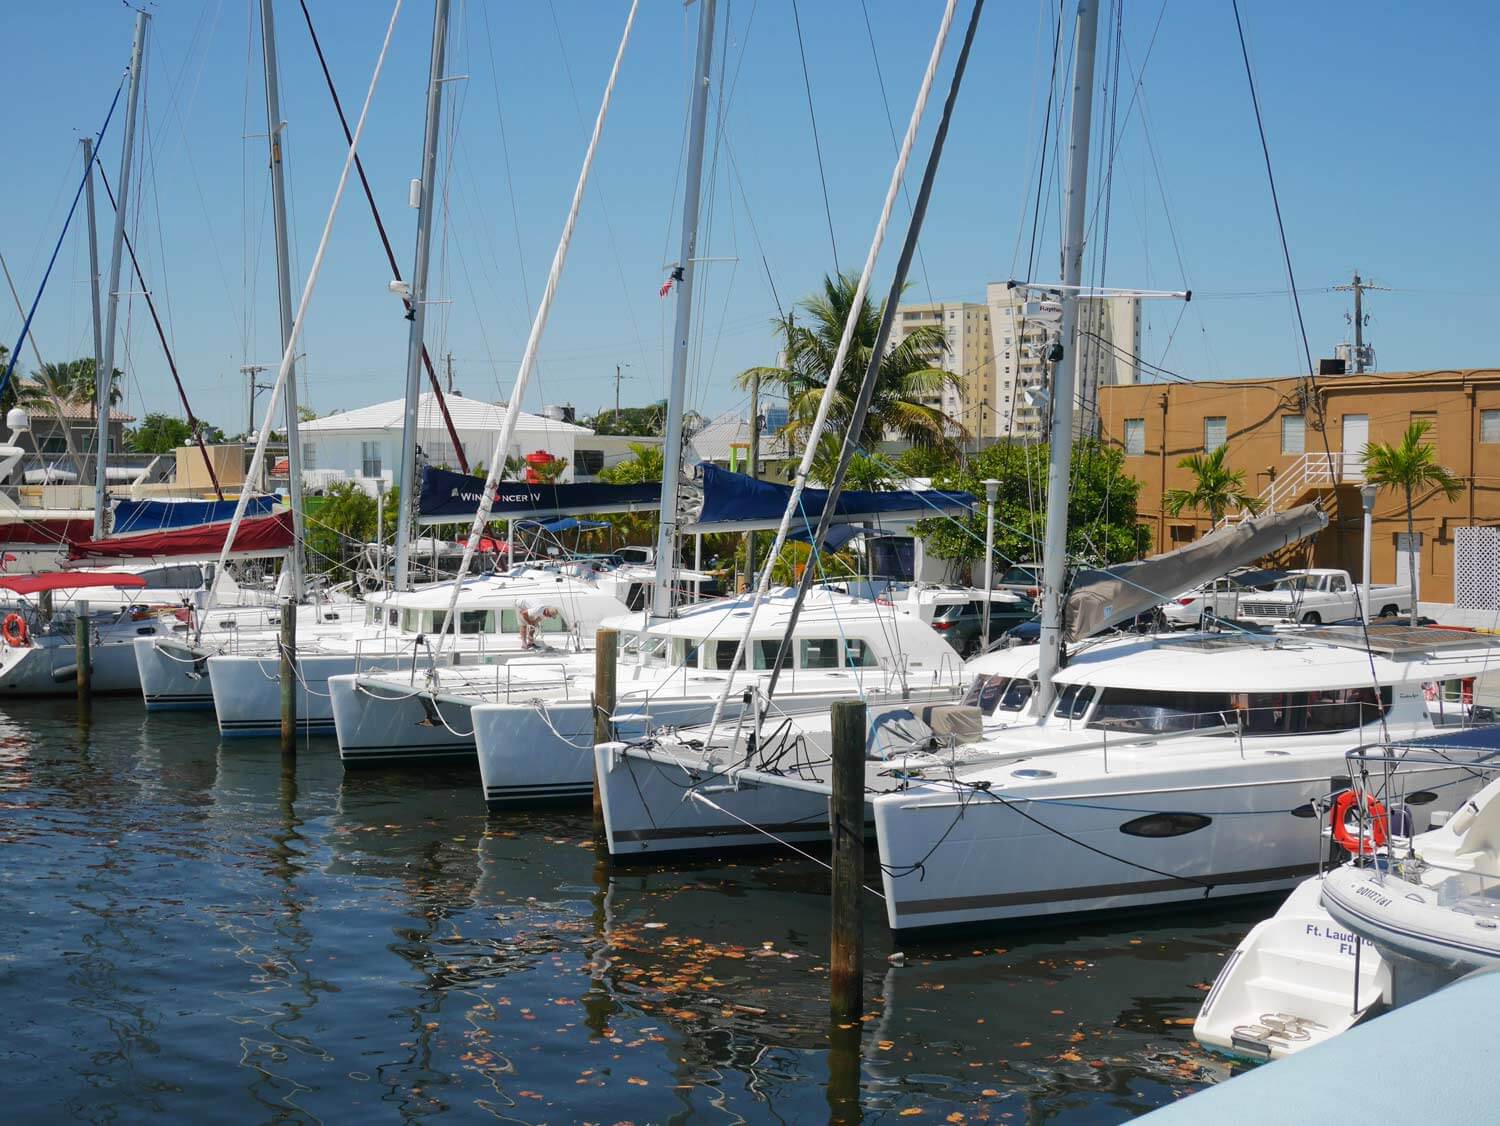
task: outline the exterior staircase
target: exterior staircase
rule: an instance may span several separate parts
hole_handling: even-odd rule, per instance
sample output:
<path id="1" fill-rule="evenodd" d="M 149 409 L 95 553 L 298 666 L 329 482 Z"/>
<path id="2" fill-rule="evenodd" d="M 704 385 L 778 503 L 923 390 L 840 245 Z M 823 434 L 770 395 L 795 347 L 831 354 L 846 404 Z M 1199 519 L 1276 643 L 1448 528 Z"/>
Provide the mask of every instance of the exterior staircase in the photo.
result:
<path id="1" fill-rule="evenodd" d="M 1360 485 L 1364 483 L 1363 459 L 1340 452 L 1303 453 L 1276 476 L 1259 495 L 1261 513 L 1281 511 L 1305 500 L 1309 494 L 1334 488 L 1339 485 Z M 1215 528 L 1244 521 L 1252 515 L 1247 508 L 1222 518 Z"/>

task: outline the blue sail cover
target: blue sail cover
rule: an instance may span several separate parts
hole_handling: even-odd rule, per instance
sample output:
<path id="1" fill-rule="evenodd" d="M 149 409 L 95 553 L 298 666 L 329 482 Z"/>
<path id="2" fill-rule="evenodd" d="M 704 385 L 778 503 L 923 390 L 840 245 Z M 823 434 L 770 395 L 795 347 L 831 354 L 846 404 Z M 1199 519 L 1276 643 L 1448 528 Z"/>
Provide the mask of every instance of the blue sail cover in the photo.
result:
<path id="1" fill-rule="evenodd" d="M 656 483 L 633 485 L 587 484 L 532 484 L 506 481 L 497 485 L 492 512 L 494 518 L 547 518 L 598 513 L 625 512 L 657 507 L 660 502 L 660 485 Z M 471 520 L 477 511 L 484 483 L 482 478 L 427 466 L 423 471 L 419 503 L 419 518 L 425 523 L 448 523 Z"/>
<path id="2" fill-rule="evenodd" d="M 681 529 L 687 532 L 725 532 L 777 528 L 792 494 L 791 486 L 758 480 L 703 462 L 703 506 L 697 521 Z M 897 490 L 893 491 L 843 491 L 838 499 L 832 521 L 838 523 L 883 518 L 890 521 L 909 521 L 976 507 L 977 501 L 970 494 L 959 492 Z M 827 491 L 808 488 L 801 495 L 801 515 L 795 523 L 815 524 L 827 501 Z"/>
<path id="3" fill-rule="evenodd" d="M 149 500 L 139 501 L 122 499 L 115 504 L 111 533 L 117 535 L 177 529 L 233 520 L 237 501 L 177 500 Z M 247 502 L 245 518 L 250 519 L 272 514 L 277 497 L 253 497 Z"/>

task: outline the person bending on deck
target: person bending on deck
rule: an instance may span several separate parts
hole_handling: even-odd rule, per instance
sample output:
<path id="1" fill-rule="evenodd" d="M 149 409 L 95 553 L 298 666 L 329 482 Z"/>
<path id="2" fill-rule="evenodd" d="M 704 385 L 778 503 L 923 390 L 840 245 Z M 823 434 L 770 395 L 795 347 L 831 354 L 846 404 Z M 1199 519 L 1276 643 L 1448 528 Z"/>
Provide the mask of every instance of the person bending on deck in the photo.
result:
<path id="1" fill-rule="evenodd" d="M 521 640 L 523 651 L 540 648 L 540 638 L 542 622 L 548 618 L 555 618 L 559 615 L 556 607 L 531 599 L 522 599 L 517 604 L 517 612 Z"/>

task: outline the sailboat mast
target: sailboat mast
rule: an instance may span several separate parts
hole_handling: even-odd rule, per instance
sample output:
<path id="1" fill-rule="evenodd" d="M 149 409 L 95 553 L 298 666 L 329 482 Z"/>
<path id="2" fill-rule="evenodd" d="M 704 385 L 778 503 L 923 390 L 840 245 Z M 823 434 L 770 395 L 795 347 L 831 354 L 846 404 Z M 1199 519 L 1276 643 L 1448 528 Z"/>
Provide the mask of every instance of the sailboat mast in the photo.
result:
<path id="1" fill-rule="evenodd" d="M 291 337 L 293 318 L 282 140 L 285 124 L 281 117 L 273 6 L 272 0 L 261 0 L 261 12 L 267 120 L 275 242 L 279 318 L 283 352 Z M 294 539 L 288 558 L 291 581 L 291 597 L 300 600 L 304 587 L 302 554 L 305 530 L 304 523 L 297 387 L 294 357 L 285 385 L 286 425 L 288 450 L 289 499 L 292 511 Z"/>
<path id="2" fill-rule="evenodd" d="M 687 156 L 680 251 L 677 266 L 677 296 L 671 372 L 664 439 L 663 474 L 652 611 L 658 618 L 670 615 L 672 606 L 672 576 L 676 559 L 684 405 L 691 325 L 692 297 L 699 214 L 708 93 L 717 0 L 700 0 L 700 20 L 690 113 L 689 147 Z"/>
<path id="3" fill-rule="evenodd" d="M 93 167 L 94 156 L 93 139 L 85 135 L 81 140 L 86 179 L 85 184 L 90 274 L 90 288 L 93 338 L 93 355 L 96 373 L 103 369 L 103 352 L 101 303 Z M 71 428 L 65 425 L 61 428 L 67 439 L 70 454 L 74 456 L 76 470 L 81 476 L 85 469 L 72 448 L 73 442 Z"/>
<path id="4" fill-rule="evenodd" d="M 1079 297 L 1086 233 L 1086 200 L 1099 0 L 1078 0 L 1076 17 L 1075 64 L 1065 205 L 1066 219 L 1063 247 L 1060 339 L 1063 355 L 1053 368 L 1047 503 L 1044 546 L 1037 715 L 1046 715 L 1055 696 L 1054 677 L 1060 667 L 1067 557 L 1070 472 L 1073 442 Z"/>
<path id="5" fill-rule="evenodd" d="M 109 414 L 118 312 L 120 271 L 130 183 L 140 80 L 144 62 L 147 23 L 150 17 L 143 11 L 137 11 L 130 65 L 130 82 L 124 131 L 119 188 L 119 205 L 116 211 L 108 286 L 107 318 L 101 360 L 95 370 L 97 427 L 94 528 L 93 533 L 96 539 L 104 535 L 104 515 L 107 502 L 107 477 Z"/>
<path id="6" fill-rule="evenodd" d="M 421 179 L 414 187 L 419 193 L 416 251 L 411 283 L 409 320 L 410 324 L 401 462 L 399 468 L 399 501 L 395 551 L 395 590 L 409 590 L 409 556 L 416 491 L 416 447 L 421 363 L 426 309 L 433 206 L 449 8 L 449 0 L 436 0 Z"/>

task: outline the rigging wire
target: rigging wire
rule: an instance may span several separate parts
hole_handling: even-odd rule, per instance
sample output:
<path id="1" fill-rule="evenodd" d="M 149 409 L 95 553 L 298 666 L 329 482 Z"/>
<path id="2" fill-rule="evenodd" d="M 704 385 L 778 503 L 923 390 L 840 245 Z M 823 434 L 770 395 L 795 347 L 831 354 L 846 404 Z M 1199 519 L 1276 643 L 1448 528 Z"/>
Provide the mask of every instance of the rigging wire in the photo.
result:
<path id="1" fill-rule="evenodd" d="M 834 266 L 835 276 L 841 273 L 838 262 L 838 255 L 829 195 L 810 80 L 797 0 L 792 0 L 791 4 L 801 64 L 806 99 L 811 127 Z"/>

